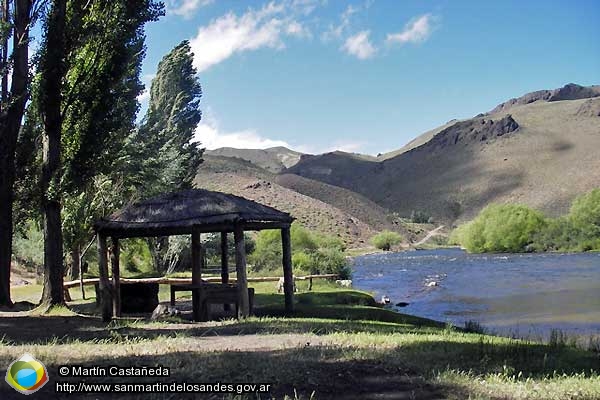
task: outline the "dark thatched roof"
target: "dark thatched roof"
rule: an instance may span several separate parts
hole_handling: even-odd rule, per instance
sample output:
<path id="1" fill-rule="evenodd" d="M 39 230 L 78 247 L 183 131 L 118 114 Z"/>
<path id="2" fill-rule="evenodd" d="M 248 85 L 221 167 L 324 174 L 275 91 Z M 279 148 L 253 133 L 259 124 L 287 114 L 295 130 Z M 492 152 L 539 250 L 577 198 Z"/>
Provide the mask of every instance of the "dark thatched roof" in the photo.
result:
<path id="1" fill-rule="evenodd" d="M 244 198 L 228 194 L 200 189 L 193 189 L 165 194 L 140 202 L 131 204 L 109 216 L 97 221 L 94 227 L 97 232 L 109 236 L 125 237 L 140 236 L 157 236 L 188 233 L 195 227 L 204 232 L 232 231 L 237 223 L 245 229 L 256 230 L 289 226 L 294 219 L 289 214 Z"/>

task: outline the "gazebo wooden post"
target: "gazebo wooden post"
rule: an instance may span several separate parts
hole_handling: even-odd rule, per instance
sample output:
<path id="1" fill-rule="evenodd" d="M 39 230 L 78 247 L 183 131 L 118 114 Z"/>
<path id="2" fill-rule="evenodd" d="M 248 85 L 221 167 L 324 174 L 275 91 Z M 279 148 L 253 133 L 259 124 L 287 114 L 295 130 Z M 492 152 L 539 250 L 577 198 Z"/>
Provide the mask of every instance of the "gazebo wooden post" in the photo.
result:
<path id="1" fill-rule="evenodd" d="M 197 286 L 201 285 L 201 275 L 202 253 L 200 236 L 200 232 L 198 228 L 194 227 L 192 230 L 192 237 L 191 235 L 192 243 L 191 247 L 192 253 L 192 285 Z M 199 289 L 192 289 L 192 300 L 194 321 L 201 321 L 203 318 L 201 307 L 202 308 L 201 294 Z"/>
<path id="2" fill-rule="evenodd" d="M 239 305 L 237 318 L 244 318 L 248 317 L 250 312 L 249 307 L 249 298 L 246 265 L 246 257 L 245 248 L 244 231 L 242 226 L 236 223 L 234 230 L 234 235 L 236 255 L 236 273 L 237 279 L 238 301 Z"/>
<path id="3" fill-rule="evenodd" d="M 228 235 L 226 231 L 222 231 L 221 234 L 221 281 L 223 285 L 228 284 L 229 280 L 229 276 L 228 253 Z M 224 304 L 224 311 L 230 311 L 230 304 Z"/>
<path id="4" fill-rule="evenodd" d="M 282 246 L 282 258 L 284 281 L 285 310 L 288 313 L 293 312 L 294 305 L 293 303 L 294 287 L 292 267 L 291 244 L 291 238 L 290 227 L 281 228 Z"/>
<path id="5" fill-rule="evenodd" d="M 111 239 L 112 244 L 111 253 L 112 283 L 113 294 L 112 298 L 112 302 L 113 316 L 117 317 L 121 317 L 121 302 L 120 279 L 120 267 L 119 263 L 120 255 L 120 251 L 119 240 L 113 236 Z"/>
<path id="6" fill-rule="evenodd" d="M 106 322 L 110 321 L 112 317 L 112 300 L 110 284 L 108 274 L 107 244 L 106 236 L 98 234 L 97 246 L 98 250 L 99 277 L 99 284 L 101 300 L 102 319 Z"/>

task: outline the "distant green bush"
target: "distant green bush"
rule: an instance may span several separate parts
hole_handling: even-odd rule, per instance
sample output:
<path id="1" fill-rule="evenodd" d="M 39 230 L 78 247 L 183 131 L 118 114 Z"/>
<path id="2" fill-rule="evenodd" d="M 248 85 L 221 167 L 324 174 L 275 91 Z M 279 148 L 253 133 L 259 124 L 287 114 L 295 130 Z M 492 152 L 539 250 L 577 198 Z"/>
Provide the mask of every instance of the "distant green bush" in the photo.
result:
<path id="1" fill-rule="evenodd" d="M 202 244 L 205 251 L 207 260 L 209 264 L 216 265 L 220 264 L 221 256 L 221 233 L 213 233 L 203 236 Z M 244 241 L 246 254 L 251 254 L 254 252 L 256 244 L 254 239 L 250 233 L 244 233 Z M 228 254 L 228 258 L 234 262 L 235 258 L 235 246 L 234 235 L 230 233 L 227 236 L 228 248 L 227 246 Z"/>
<path id="2" fill-rule="evenodd" d="M 600 236 L 600 189 L 595 189 L 590 192 L 576 198 L 571 208 L 568 216 L 576 228 L 581 230 L 584 236 L 588 237 L 588 239 L 598 239 Z"/>
<path id="3" fill-rule="evenodd" d="M 389 251 L 392 247 L 402 242 L 402 236 L 398 233 L 386 230 L 381 232 L 373 237 L 371 240 L 372 244 L 377 248 L 385 251 Z"/>
<path id="4" fill-rule="evenodd" d="M 414 223 L 431 223 L 432 221 L 432 217 L 427 213 L 423 211 L 418 211 L 413 210 L 411 213 L 410 220 Z"/>
<path id="5" fill-rule="evenodd" d="M 595 189 L 590 192 L 576 198 L 568 215 L 556 218 L 546 218 L 539 212 L 520 205 L 491 205 L 487 207 L 472 221 L 460 226 L 451 233 L 449 243 L 459 244 L 471 252 L 512 252 L 535 251 L 579 251 L 600 250 L 600 189 Z"/>
<path id="6" fill-rule="evenodd" d="M 298 251 L 293 254 L 292 259 L 292 263 L 294 270 L 299 271 L 308 271 L 313 261 L 312 257 L 308 254 L 302 251 Z"/>
<path id="7" fill-rule="evenodd" d="M 15 257 L 19 260 L 24 263 L 38 268 L 43 266 L 43 233 L 38 223 L 32 220 L 28 220 L 24 225 L 21 230 L 16 233 L 13 237 L 13 252 Z"/>
<path id="8" fill-rule="evenodd" d="M 345 245 L 340 239 L 314 233 L 297 223 L 293 223 L 291 229 L 292 255 L 292 262 L 295 274 L 321 274 L 334 273 L 340 275 L 342 279 L 348 278 L 350 273 L 344 253 Z M 281 235 L 279 230 L 264 230 L 258 234 L 256 240 L 255 251 L 249 258 L 253 271 L 258 272 L 272 271 L 276 273 L 280 271 L 282 262 L 282 250 Z"/>
<path id="9" fill-rule="evenodd" d="M 126 239 L 121 241 L 120 263 L 121 263 L 126 271 L 133 274 L 148 273 L 152 272 L 153 268 L 153 262 L 147 241 L 139 238 L 134 238 L 132 239 Z"/>
<path id="10" fill-rule="evenodd" d="M 533 243 L 533 236 L 542 230 L 546 224 L 545 217 L 540 212 L 521 205 L 502 205 L 492 204 L 483 209 L 474 220 L 458 228 L 453 236 L 453 240 L 458 242 L 470 252 L 476 253 L 489 252 L 523 252 L 531 249 L 527 247 Z"/>

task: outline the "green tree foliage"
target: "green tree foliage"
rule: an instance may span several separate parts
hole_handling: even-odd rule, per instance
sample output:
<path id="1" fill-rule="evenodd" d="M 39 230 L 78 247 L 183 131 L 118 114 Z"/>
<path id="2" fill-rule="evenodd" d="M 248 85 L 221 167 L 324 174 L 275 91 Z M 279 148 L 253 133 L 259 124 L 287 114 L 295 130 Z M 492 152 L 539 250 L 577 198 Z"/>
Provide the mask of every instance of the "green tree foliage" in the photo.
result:
<path id="1" fill-rule="evenodd" d="M 205 251 L 206 257 L 208 262 L 214 265 L 220 265 L 221 255 L 221 233 L 212 233 L 207 235 L 203 235 L 203 239 L 202 243 Z M 235 263 L 235 243 L 233 234 L 227 234 L 227 241 L 228 259 Z M 256 245 L 255 241 L 251 235 L 247 233 L 244 233 L 245 250 L 246 254 L 250 255 L 254 252 Z"/>
<path id="2" fill-rule="evenodd" d="M 64 247 L 71 260 L 71 271 L 78 272 L 78 256 L 82 246 L 90 239 L 93 221 L 111 212 L 129 200 L 135 183 L 141 181 L 136 170 L 129 168 L 133 154 L 127 140 L 135 125 L 136 114 L 139 108 L 137 97 L 143 89 L 139 77 L 144 54 L 144 24 L 157 19 L 163 12 L 162 4 L 149 0 L 136 2 L 124 1 L 95 0 L 86 2 L 68 2 L 66 6 L 64 73 L 61 95 L 60 147 L 62 168 L 56 173 L 61 207 Z M 20 180 L 18 187 L 21 221 L 36 216 L 32 211 L 43 197 L 36 182 L 41 162 L 41 141 L 36 139 L 43 128 L 43 120 L 39 112 L 46 89 L 41 85 L 43 69 L 33 84 L 33 97 L 19 141 L 21 152 L 17 158 Z M 47 52 L 43 46 L 41 53 Z"/>
<path id="3" fill-rule="evenodd" d="M 600 189 L 595 189 L 590 192 L 576 198 L 570 210 L 569 217 L 577 228 L 582 230 L 585 235 L 591 238 L 600 236 Z"/>
<path id="4" fill-rule="evenodd" d="M 291 229 L 292 255 L 292 263 L 296 274 L 306 273 L 311 274 L 326 274 L 331 273 L 338 274 L 344 279 L 349 277 L 351 272 L 344 254 L 345 246 L 341 240 L 313 233 L 303 227 L 297 223 L 293 223 Z M 259 233 L 256 240 L 256 249 L 249 259 L 255 271 L 267 271 L 276 273 L 281 270 L 282 260 L 282 246 L 280 230 L 266 230 Z"/>
<path id="5" fill-rule="evenodd" d="M 487 252 L 520 252 L 531 250 L 528 246 L 533 243 L 533 236 L 545 228 L 546 221 L 542 213 L 524 206 L 507 204 L 503 205 L 492 204 L 483 209 L 475 219 L 461 228 L 455 235 L 460 244 L 470 252 L 478 253 Z"/>
<path id="6" fill-rule="evenodd" d="M 142 186 L 145 196 L 162 192 L 190 188 L 202 159 L 203 150 L 199 148 L 199 143 L 192 143 L 195 129 L 201 118 L 199 105 L 202 92 L 196 70 L 193 66 L 193 55 L 188 41 L 183 41 L 162 59 L 159 63 L 156 76 L 152 81 L 150 93 L 149 108 L 140 128 L 134 135 L 134 141 L 147 157 L 142 157 L 140 167 L 149 179 L 145 179 Z"/>
<path id="7" fill-rule="evenodd" d="M 30 73 L 29 66 L 29 31 L 34 26 L 37 17 L 45 6 L 45 1 L 25 0 L 3 0 L 1 9 L 0 22 L 0 75 L 1 79 L 0 92 L 0 305 L 12 306 L 10 294 L 10 280 L 13 228 L 13 201 L 15 197 L 14 183 L 17 175 L 15 166 L 18 138 L 22 119 L 29 96 Z"/>
<path id="8" fill-rule="evenodd" d="M 373 237 L 371 240 L 373 245 L 377 248 L 385 251 L 389 251 L 394 246 L 402 242 L 402 236 L 398 233 L 386 230 L 381 232 Z"/>
<path id="9" fill-rule="evenodd" d="M 600 250 L 600 189 L 595 189 L 590 192 L 576 198 L 571 207 L 569 214 L 563 217 L 548 220 L 547 228 L 534 237 L 535 247 L 537 251 L 577 251 Z"/>
<path id="10" fill-rule="evenodd" d="M 130 143 L 137 148 L 137 155 L 133 161 L 132 167 L 141 172 L 140 197 L 146 197 L 160 193 L 190 188 L 202 159 L 203 150 L 197 142 L 192 142 L 195 130 L 201 118 L 199 105 L 202 93 L 196 70 L 193 66 L 193 55 L 188 41 L 183 41 L 166 55 L 162 59 L 158 65 L 156 77 L 152 80 L 148 110 L 139 129 L 130 137 Z M 168 267 L 164 262 L 167 253 L 174 252 L 166 238 L 149 239 L 149 245 L 155 261 L 155 268 L 161 275 Z"/>
<path id="11" fill-rule="evenodd" d="M 585 234 L 574 223 L 572 219 L 567 216 L 563 216 L 555 219 L 549 218 L 544 228 L 535 234 L 532 238 L 533 245 L 532 246 L 535 251 L 566 251 L 583 250 L 582 244 L 586 242 Z"/>
<path id="12" fill-rule="evenodd" d="M 410 220 L 414 223 L 431 223 L 432 221 L 432 217 L 427 213 L 423 211 L 417 210 L 418 211 L 413 210 L 410 216 Z"/>
<path id="13" fill-rule="evenodd" d="M 144 90 L 139 78 L 144 52 L 144 25 L 148 22 L 155 21 L 163 12 L 161 4 L 151 0 L 133 2 L 124 0 L 96 0 L 87 2 L 69 1 L 67 41 L 69 49 L 64 94 L 64 109 L 62 150 L 64 163 L 63 182 L 67 189 L 81 189 L 92 177 L 102 174 L 111 176 L 123 174 L 126 139 L 135 126 L 135 119 L 139 106 L 137 96 Z"/>
<path id="14" fill-rule="evenodd" d="M 130 169 L 128 161 L 131 157 L 131 149 L 126 140 L 135 126 L 136 113 L 140 107 L 136 97 L 144 90 L 139 78 L 144 52 L 144 25 L 148 22 L 157 20 L 163 12 L 161 4 L 150 0 L 136 2 L 98 0 L 90 2 L 69 2 L 67 42 L 71 50 L 67 59 L 68 68 L 65 81 L 62 149 L 64 164 L 62 182 L 64 190 L 63 215 L 64 220 L 65 248 L 69 250 L 73 262 L 78 255 L 81 247 L 89 240 L 93 221 L 113 211 L 127 201 L 132 195 L 131 188 L 139 179 L 137 172 Z"/>
<path id="15" fill-rule="evenodd" d="M 459 244 L 471 252 L 512 252 L 535 251 L 577 251 L 600 250 L 600 189 L 595 189 L 588 193 L 577 197 L 573 203 L 568 215 L 555 218 L 544 218 L 541 213 L 523 206 L 511 205 L 491 205 L 487 207 L 472 221 L 460 226 L 452 233 L 449 242 Z"/>

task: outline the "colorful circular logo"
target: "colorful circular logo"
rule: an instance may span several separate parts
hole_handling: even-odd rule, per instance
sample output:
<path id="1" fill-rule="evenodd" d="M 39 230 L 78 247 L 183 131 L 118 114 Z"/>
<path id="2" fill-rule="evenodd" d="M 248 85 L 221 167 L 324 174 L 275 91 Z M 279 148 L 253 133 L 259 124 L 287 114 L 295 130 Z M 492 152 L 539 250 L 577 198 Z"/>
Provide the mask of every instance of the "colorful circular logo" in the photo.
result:
<path id="1" fill-rule="evenodd" d="M 45 385 L 48 381 L 48 375 L 45 366 L 38 360 L 28 354 L 25 354 L 16 360 L 8 367 L 5 380 L 12 387 L 19 392 L 28 395 L 35 392 Z"/>

